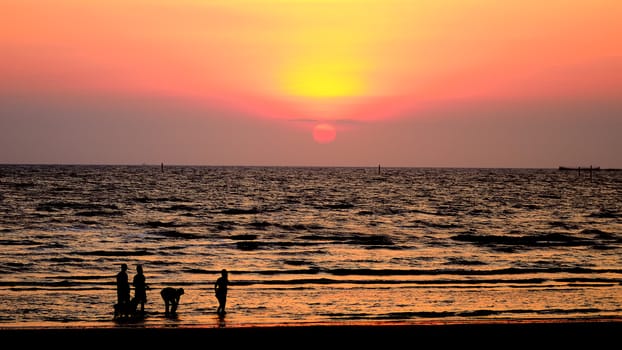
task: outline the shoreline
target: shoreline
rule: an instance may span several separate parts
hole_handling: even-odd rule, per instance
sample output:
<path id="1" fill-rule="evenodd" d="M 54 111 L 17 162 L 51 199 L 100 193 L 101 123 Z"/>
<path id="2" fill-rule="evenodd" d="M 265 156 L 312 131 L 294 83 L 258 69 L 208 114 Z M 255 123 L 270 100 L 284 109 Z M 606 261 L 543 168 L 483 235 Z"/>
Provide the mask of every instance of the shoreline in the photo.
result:
<path id="1" fill-rule="evenodd" d="M 0 323 L 0 331 L 9 330 L 16 330 L 75 329 L 105 329 L 112 328 L 116 329 L 149 328 L 159 329 L 170 328 L 186 329 L 197 328 L 203 329 L 212 328 L 256 328 L 299 327 L 340 327 L 344 326 L 359 327 L 422 326 L 451 326 L 490 325 L 559 324 L 593 323 L 598 324 L 607 323 L 622 324 L 622 316 L 608 316 L 606 317 L 566 318 L 514 318 L 448 319 L 390 320 L 372 320 L 304 321 L 282 322 L 269 323 L 265 322 L 257 323 L 230 323 L 226 318 L 220 318 L 221 322 L 219 325 L 214 324 L 194 323 L 147 324 L 139 320 L 110 320 L 110 322 L 77 323 L 73 322 L 63 323 L 51 323 L 39 324 L 32 322 L 28 322 L 17 325 Z"/>
<path id="2" fill-rule="evenodd" d="M 420 343 L 441 345 L 506 346 L 525 346 L 538 347 L 546 344 L 553 346 L 586 344 L 590 346 L 615 344 L 622 333 L 622 319 L 605 319 L 511 320 L 486 320 L 447 322 L 408 322 L 322 323 L 307 324 L 303 323 L 260 325 L 241 325 L 221 327 L 193 325 L 157 326 L 124 325 L 104 327 L 82 327 L 78 326 L 56 327 L 0 327 L 0 335 L 6 343 L 16 342 L 21 345 L 59 344 L 65 347 L 75 346 L 83 348 L 89 345 L 105 346 L 126 345 L 163 347 L 185 344 L 201 344 L 220 343 L 274 347 L 285 346 L 289 347 L 328 346 L 339 344 L 360 346 L 397 344 L 416 345 Z"/>

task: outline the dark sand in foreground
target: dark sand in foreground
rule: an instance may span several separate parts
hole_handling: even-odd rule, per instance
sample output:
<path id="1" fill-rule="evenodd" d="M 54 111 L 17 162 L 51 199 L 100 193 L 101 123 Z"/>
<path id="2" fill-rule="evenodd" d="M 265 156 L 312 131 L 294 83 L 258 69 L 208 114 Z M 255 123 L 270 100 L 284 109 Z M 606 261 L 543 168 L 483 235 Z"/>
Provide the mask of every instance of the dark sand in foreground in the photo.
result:
<path id="1" fill-rule="evenodd" d="M 515 322 L 436 324 L 417 324 L 311 325 L 300 325 L 216 328 L 212 327 L 128 327 L 124 326 L 104 328 L 0 328 L 0 336 L 5 344 L 15 344 L 22 348 L 33 346 L 73 348 L 120 348 L 141 346 L 160 348 L 167 347 L 186 348 L 191 347 L 208 348 L 225 343 L 230 348 L 241 346 L 281 348 L 340 347 L 347 345 L 365 348 L 393 346 L 412 348 L 449 345 L 461 347 L 512 348 L 523 346 L 533 348 L 587 347 L 591 349 L 603 347 L 618 347 L 622 331 L 622 320 L 538 322 Z"/>

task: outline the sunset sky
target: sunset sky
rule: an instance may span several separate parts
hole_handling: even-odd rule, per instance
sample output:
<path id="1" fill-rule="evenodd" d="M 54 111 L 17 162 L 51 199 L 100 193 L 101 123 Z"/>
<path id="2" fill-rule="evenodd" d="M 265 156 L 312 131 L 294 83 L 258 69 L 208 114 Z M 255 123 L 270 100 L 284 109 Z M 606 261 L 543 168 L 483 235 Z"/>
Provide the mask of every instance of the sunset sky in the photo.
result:
<path id="1" fill-rule="evenodd" d="M 596 166 L 622 168 L 622 1 L 613 0 L 161 0 L 0 0 L 0 163 L 143 164 L 321 166 L 506 167 Z"/>

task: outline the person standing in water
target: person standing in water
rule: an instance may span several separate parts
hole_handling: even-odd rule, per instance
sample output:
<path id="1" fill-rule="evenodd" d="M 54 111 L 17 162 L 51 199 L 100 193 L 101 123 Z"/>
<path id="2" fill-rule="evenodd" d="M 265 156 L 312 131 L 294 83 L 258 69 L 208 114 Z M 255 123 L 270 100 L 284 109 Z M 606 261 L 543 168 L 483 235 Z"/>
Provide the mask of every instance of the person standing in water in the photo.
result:
<path id="1" fill-rule="evenodd" d="M 214 286 L 215 294 L 219 304 L 217 310 L 217 314 L 223 317 L 226 313 L 225 309 L 228 289 L 228 273 L 226 269 L 221 270 L 221 276 L 216 281 Z"/>
<path id="2" fill-rule="evenodd" d="M 120 305 L 126 304 L 130 302 L 130 287 L 128 278 L 127 269 L 128 269 L 127 264 L 123 263 L 121 266 L 121 271 L 116 275 L 117 295 L 117 304 Z"/>
<path id="3" fill-rule="evenodd" d="M 136 266 L 137 272 L 133 279 L 132 283 L 134 287 L 135 292 L 135 296 L 136 302 L 140 304 L 140 312 L 144 315 L 144 306 L 147 300 L 146 295 L 146 289 L 148 288 L 145 277 L 143 273 L 143 268 L 141 264 Z"/>

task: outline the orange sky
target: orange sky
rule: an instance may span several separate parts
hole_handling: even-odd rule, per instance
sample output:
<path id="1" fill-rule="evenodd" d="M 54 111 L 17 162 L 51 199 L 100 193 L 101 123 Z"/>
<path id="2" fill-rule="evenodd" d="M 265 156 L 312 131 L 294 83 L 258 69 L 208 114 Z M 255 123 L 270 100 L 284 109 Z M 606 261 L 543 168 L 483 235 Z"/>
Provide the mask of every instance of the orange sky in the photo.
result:
<path id="1" fill-rule="evenodd" d="M 588 103 L 608 103 L 622 98 L 622 2 L 613 0 L 576 1 L 528 0 L 509 2 L 490 0 L 356 0 L 118 0 L 94 1 L 62 0 L 0 0 L 0 94 L 6 98 L 17 95 L 46 100 L 70 99 L 74 96 L 129 98 L 167 98 L 191 101 L 202 108 L 284 121 L 301 121 L 295 125 L 311 133 L 314 125 L 330 122 L 340 132 L 347 132 L 358 123 L 380 123 L 395 119 L 413 119 L 425 112 L 451 108 L 457 102 L 482 103 L 584 100 Z"/>

